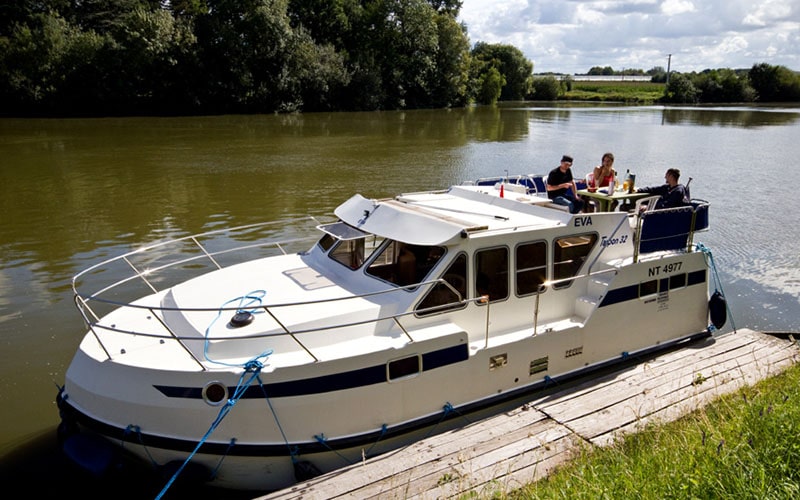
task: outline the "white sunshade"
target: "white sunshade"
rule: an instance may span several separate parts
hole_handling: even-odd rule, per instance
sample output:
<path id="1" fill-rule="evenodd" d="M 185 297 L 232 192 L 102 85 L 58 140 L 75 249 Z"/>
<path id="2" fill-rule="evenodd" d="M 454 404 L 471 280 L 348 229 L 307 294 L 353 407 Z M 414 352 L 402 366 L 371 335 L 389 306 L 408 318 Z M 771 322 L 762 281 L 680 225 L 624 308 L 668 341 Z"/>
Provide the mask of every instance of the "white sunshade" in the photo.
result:
<path id="1" fill-rule="evenodd" d="M 354 228 L 386 238 L 417 245 L 442 245 L 456 238 L 460 238 L 464 226 L 451 221 L 445 220 L 414 210 L 403 208 L 401 204 L 369 200 L 360 195 L 356 194 L 337 208 L 335 212 L 336 216 Z"/>

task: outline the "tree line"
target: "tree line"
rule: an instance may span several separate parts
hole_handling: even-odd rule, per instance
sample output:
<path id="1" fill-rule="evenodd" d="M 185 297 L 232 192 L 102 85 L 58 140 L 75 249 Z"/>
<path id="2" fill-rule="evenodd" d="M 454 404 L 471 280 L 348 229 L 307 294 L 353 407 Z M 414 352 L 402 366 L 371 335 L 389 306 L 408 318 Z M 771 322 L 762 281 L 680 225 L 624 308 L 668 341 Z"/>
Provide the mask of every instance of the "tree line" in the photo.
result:
<path id="1" fill-rule="evenodd" d="M 2 5 L 0 12 L 0 99 L 5 113 L 38 114 L 154 114 L 246 113 L 446 107 L 524 97 L 534 66 L 514 47 L 478 43 L 471 50 L 466 26 L 456 20 L 463 2 L 455 0 L 24 0 Z"/>
<path id="2" fill-rule="evenodd" d="M 472 103 L 490 104 L 499 100 L 558 99 L 550 83 L 533 77 L 533 63 L 511 45 L 478 42 L 471 48 L 466 26 L 456 21 L 463 2 L 459 0 L 23 0 L 0 5 L 0 113 L 11 115 L 136 115 L 248 113 L 460 107 Z M 786 68 L 766 66 L 754 76 L 733 75 L 747 80 L 750 91 L 741 91 L 742 101 L 796 95 L 797 79 L 786 79 Z M 717 76 L 672 76 L 664 98 L 670 102 L 688 102 L 709 97 L 715 84 L 727 89 L 735 80 L 721 70 Z"/>
<path id="3" fill-rule="evenodd" d="M 777 66 L 764 63 L 758 63 L 748 70 L 719 69 L 688 73 L 670 73 L 662 101 L 668 103 L 716 103 L 761 102 L 800 102 L 800 75 L 784 66 Z"/>

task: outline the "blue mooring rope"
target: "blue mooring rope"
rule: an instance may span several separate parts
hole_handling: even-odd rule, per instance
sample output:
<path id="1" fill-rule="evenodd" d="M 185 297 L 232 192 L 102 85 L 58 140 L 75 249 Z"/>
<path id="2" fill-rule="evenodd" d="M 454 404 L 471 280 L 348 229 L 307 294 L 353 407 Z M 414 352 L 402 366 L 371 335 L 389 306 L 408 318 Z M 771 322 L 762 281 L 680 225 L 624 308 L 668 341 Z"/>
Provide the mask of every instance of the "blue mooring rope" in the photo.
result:
<path id="1" fill-rule="evenodd" d="M 710 249 L 701 243 L 697 243 L 696 248 L 702 252 L 707 262 L 713 273 L 714 279 L 714 283 L 716 291 L 719 291 L 723 298 L 725 298 L 725 294 L 718 273 L 712 253 Z M 727 314 L 730 319 L 733 330 L 736 331 L 735 322 L 727 300 L 725 302 Z M 711 331 L 716 328 L 711 324 L 708 329 Z"/>
<path id="2" fill-rule="evenodd" d="M 252 381 L 259 378 L 259 374 L 263 366 L 258 360 L 251 360 L 245 364 L 245 369 L 240 376 L 239 381 L 233 395 L 220 410 L 216 418 L 192 452 L 183 463 L 176 471 L 155 499 L 161 499 L 196 453 L 231 410 L 233 407 L 243 395 L 245 391 Z M 243 383 L 246 373 L 253 373 L 245 384 Z"/>
<path id="3" fill-rule="evenodd" d="M 233 395 L 220 410 L 208 430 L 191 453 L 173 475 L 155 499 L 161 499 L 200 448 L 241 398 L 248 387 L 252 384 L 253 380 L 257 380 L 263 392 L 263 384 L 260 378 L 260 373 L 263 367 L 263 362 L 273 353 L 271 349 L 266 350 L 243 364 L 229 364 L 213 360 L 208 356 L 209 334 L 212 327 L 221 316 L 226 307 L 230 304 L 239 301 L 237 312 L 248 312 L 252 314 L 263 312 L 259 307 L 266 292 L 265 290 L 255 290 L 245 295 L 227 301 L 219 308 L 218 313 L 205 330 L 204 356 L 207 361 L 225 366 L 240 367 L 245 368 L 241 374 Z M 212 477 L 216 475 L 227 453 L 225 454 L 212 472 Z M 228 451 L 235 445 L 235 437 L 229 443 Z M 279 427 L 281 426 L 273 409 L 273 415 Z M 245 377 L 248 373 L 252 374 L 245 383 Z M 272 410 L 271 402 L 267 398 L 269 405 Z"/>

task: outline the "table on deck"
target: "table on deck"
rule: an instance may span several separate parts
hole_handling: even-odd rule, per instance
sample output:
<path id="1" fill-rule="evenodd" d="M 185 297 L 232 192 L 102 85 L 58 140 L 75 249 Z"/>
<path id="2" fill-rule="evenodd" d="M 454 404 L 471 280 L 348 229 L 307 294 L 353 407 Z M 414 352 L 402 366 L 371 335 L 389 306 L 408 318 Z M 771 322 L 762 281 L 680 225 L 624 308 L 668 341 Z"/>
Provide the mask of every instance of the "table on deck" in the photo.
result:
<path id="1" fill-rule="evenodd" d="M 635 192 L 629 193 L 621 190 L 615 191 L 610 195 L 600 191 L 607 188 L 601 188 L 593 192 L 591 192 L 586 189 L 578 190 L 578 196 L 585 196 L 596 200 L 598 204 L 598 211 L 603 212 L 608 212 L 612 202 L 621 202 L 630 201 L 632 202 L 645 197 L 652 196 L 652 193 L 643 193 Z"/>

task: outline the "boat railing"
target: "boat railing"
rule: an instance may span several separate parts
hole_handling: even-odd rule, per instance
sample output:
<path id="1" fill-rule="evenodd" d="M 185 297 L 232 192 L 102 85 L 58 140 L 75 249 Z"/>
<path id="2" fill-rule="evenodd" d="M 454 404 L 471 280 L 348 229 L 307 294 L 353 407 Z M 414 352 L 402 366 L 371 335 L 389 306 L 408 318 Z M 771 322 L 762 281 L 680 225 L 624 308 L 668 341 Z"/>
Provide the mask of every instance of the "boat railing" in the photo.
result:
<path id="1" fill-rule="evenodd" d="M 284 336 L 288 336 L 316 362 L 320 359 L 299 337 L 305 334 L 337 329 L 344 329 L 389 321 L 394 323 L 411 342 L 416 341 L 401 320 L 409 316 L 459 308 L 471 302 L 486 302 L 487 297 L 479 297 L 472 299 L 466 299 L 446 280 L 441 278 L 399 287 L 393 287 L 363 294 L 306 301 L 270 304 L 248 307 L 251 312 L 260 310 L 269 315 L 279 327 L 280 331 L 273 331 L 240 335 L 211 336 L 181 335 L 174 331 L 163 318 L 164 313 L 171 311 L 190 312 L 210 312 L 221 313 L 227 311 L 233 313 L 241 312 L 242 306 L 182 308 L 120 302 L 95 296 L 86 298 L 79 294 L 75 295 L 76 304 L 89 328 L 109 359 L 113 358 L 101 339 L 98 331 L 109 331 L 115 333 L 162 339 L 169 339 L 177 341 L 202 369 L 206 369 L 204 363 L 184 341 L 213 341 L 218 340 L 237 341 Z M 291 329 L 279 320 L 277 309 L 293 307 L 306 307 L 339 301 L 358 300 L 390 294 L 394 294 L 424 286 L 442 284 L 454 293 L 455 301 L 430 307 L 348 322 L 339 322 L 300 329 Z M 89 300 L 101 302 L 119 307 L 134 308 L 145 310 L 158 320 L 164 329 L 164 333 L 152 333 L 119 329 L 112 325 L 100 324 L 97 315 L 88 304 Z M 489 311 L 487 307 L 487 329 Z"/>
<path id="2" fill-rule="evenodd" d="M 262 256 L 282 254 L 309 249 L 318 236 L 316 227 L 321 222 L 313 217 L 306 217 L 289 224 L 285 221 L 265 222 L 215 230 L 150 244 L 92 265 L 74 276 L 71 284 L 76 303 L 86 320 L 97 321 L 104 315 L 96 312 L 89 304 L 94 303 L 117 307 L 129 304 L 133 301 L 209 271 Z M 281 236 L 288 226 L 292 227 L 294 234 Z"/>
<path id="3" fill-rule="evenodd" d="M 414 340 L 400 320 L 408 315 L 434 312 L 460 307 L 469 302 L 446 280 L 438 279 L 356 295 L 310 301 L 261 305 L 247 309 L 259 309 L 270 315 L 278 326 L 278 331 L 240 335 L 211 336 L 183 335 L 171 328 L 165 317 L 170 311 L 187 312 L 238 312 L 244 308 L 240 305 L 197 307 L 170 307 L 159 300 L 157 304 L 142 299 L 186 280 L 214 270 L 255 258 L 288 253 L 293 249 L 304 251 L 309 249 L 318 236 L 316 228 L 320 221 L 310 217 L 314 231 L 304 236 L 280 238 L 265 238 L 264 233 L 275 233 L 270 227 L 285 228 L 288 222 L 268 222 L 210 231 L 203 233 L 150 244 L 93 265 L 75 275 L 72 280 L 75 305 L 93 334 L 110 360 L 111 356 L 103 341 L 100 331 L 176 340 L 203 367 L 202 363 L 187 345 L 185 341 L 210 340 L 241 340 L 284 335 L 288 335 L 314 359 L 318 359 L 298 337 L 310 332 L 353 327 L 369 323 L 393 321 L 409 339 Z M 441 304 L 422 310 L 391 314 L 365 320 L 295 329 L 286 326 L 280 321 L 278 311 L 283 308 L 310 306 L 338 301 L 372 299 L 377 302 L 392 302 L 379 297 L 389 294 L 404 293 L 411 289 L 441 283 L 453 293 L 454 301 L 448 304 Z M 128 331 L 114 325 L 101 323 L 101 318 L 110 311 L 125 307 L 145 310 L 158 322 L 163 332 Z M 297 234 L 302 234 L 303 229 L 296 229 Z M 289 223 L 293 227 L 302 226 Z"/>

